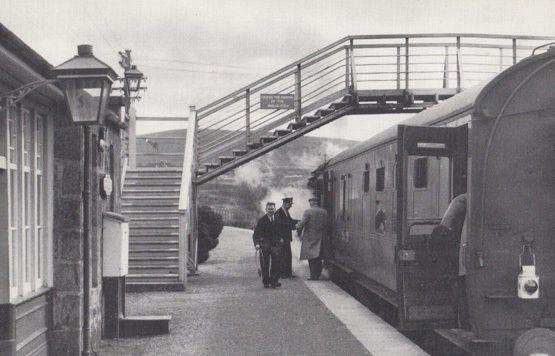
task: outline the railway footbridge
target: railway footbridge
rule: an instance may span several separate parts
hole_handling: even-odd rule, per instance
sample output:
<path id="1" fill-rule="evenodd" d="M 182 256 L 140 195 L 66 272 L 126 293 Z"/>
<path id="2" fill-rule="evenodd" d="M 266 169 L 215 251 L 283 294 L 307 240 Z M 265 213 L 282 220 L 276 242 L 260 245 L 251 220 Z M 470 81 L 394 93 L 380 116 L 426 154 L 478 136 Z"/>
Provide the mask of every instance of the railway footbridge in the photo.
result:
<path id="1" fill-rule="evenodd" d="M 242 88 L 200 108 L 191 107 L 183 157 L 183 166 L 179 188 L 179 249 L 179 280 L 185 284 L 187 269 L 196 271 L 196 210 L 197 188 L 203 184 L 320 127 L 346 115 L 353 115 L 417 113 L 441 101 L 445 100 L 498 73 L 528 56 L 540 46 L 555 39 L 547 37 L 470 34 L 401 34 L 397 35 L 366 35 L 345 37 Z"/>

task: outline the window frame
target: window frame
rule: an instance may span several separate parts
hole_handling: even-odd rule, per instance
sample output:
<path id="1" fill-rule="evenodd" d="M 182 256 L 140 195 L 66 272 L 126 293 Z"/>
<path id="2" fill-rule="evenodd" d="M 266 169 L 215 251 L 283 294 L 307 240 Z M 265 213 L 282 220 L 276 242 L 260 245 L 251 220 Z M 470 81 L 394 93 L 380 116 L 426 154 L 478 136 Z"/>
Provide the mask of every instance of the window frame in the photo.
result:
<path id="1" fill-rule="evenodd" d="M 31 106 L 16 105 L 18 106 L 6 108 L 3 114 L 6 115 L 6 125 L 2 126 L 6 137 L 5 147 L 6 151 L 6 183 L 0 187 L 0 193 L 7 195 L 7 217 L 6 224 L 1 226 L 2 230 L 7 229 L 7 246 L 8 251 L 7 292 L 5 296 L 7 302 L 27 297 L 52 282 L 50 265 L 51 261 L 51 225 L 48 221 L 46 207 L 51 201 L 51 191 L 49 187 L 51 180 L 47 175 L 50 163 L 48 159 L 49 148 L 50 116 L 46 110 L 38 110 Z"/>
<path id="2" fill-rule="evenodd" d="M 370 189 L 370 171 L 366 170 L 363 173 L 363 192 L 365 193 L 369 193 Z"/>
<path id="3" fill-rule="evenodd" d="M 382 166 L 375 169 L 375 179 L 376 177 L 375 186 L 375 191 L 378 192 L 383 192 L 385 189 L 385 166 Z"/>
<path id="4" fill-rule="evenodd" d="M 413 182 L 413 189 L 427 189 L 429 185 L 429 163 L 428 161 L 429 157 L 420 157 L 416 158 L 413 162 L 413 172 L 412 176 Z M 420 165 L 420 162 L 425 162 L 425 164 Z M 420 183 L 423 179 L 424 183 Z M 421 167 L 424 166 L 424 168 Z"/>
<path id="5" fill-rule="evenodd" d="M 34 249 L 35 253 L 34 258 L 34 279 L 35 289 L 43 286 L 46 267 L 45 248 L 45 237 L 46 237 L 44 225 L 45 225 L 44 209 L 45 199 L 45 179 L 44 175 L 45 161 L 45 155 L 46 129 L 45 131 L 46 116 L 35 112 L 33 128 L 34 137 L 33 152 L 33 158 L 34 170 L 33 179 L 34 195 L 33 200 L 34 204 L 34 217 L 33 221 L 34 225 Z"/>
<path id="6" fill-rule="evenodd" d="M 342 175 L 341 177 L 342 185 L 341 191 L 342 191 L 341 201 L 341 205 L 342 217 L 344 221 L 346 214 L 346 210 L 347 190 L 347 177 L 346 175 Z"/>
<path id="7" fill-rule="evenodd" d="M 9 269 L 8 273 L 9 295 L 10 300 L 19 295 L 19 290 L 20 286 L 19 279 L 19 227 L 19 189 L 18 168 L 19 146 L 18 134 L 19 130 L 18 119 L 18 109 L 13 107 L 8 107 L 5 112 L 7 119 L 6 131 L 7 139 L 7 143 L 6 162 L 7 166 L 6 175 L 7 184 L 5 188 L 8 199 L 8 219 L 6 228 L 8 229 L 8 260 Z"/>

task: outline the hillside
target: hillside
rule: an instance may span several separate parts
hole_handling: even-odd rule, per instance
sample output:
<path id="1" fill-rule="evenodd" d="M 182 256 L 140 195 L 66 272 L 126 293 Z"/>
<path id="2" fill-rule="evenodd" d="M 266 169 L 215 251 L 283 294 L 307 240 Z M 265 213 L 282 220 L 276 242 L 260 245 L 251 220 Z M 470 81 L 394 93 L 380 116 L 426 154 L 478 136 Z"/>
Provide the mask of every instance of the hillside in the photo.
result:
<path id="1" fill-rule="evenodd" d="M 358 141 L 307 136 L 303 136 L 224 175 L 212 181 L 201 186 L 199 193 L 199 204 L 204 205 L 209 205 L 224 215 L 227 223 L 234 222 L 241 222 L 234 225 L 250 226 L 255 217 L 261 214 L 263 205 L 270 200 L 275 202 L 280 206 L 283 196 L 293 196 L 298 203 L 293 208 L 293 216 L 299 216 L 308 205 L 306 201 L 311 195 L 306 184 L 311 172 L 326 160 L 334 156 L 340 152 L 355 145 Z M 169 153 L 182 153 L 184 148 L 186 130 L 173 130 L 140 136 L 137 141 L 138 161 L 137 165 L 141 167 L 152 166 L 182 166 L 183 154 L 176 156 L 165 156 Z"/>

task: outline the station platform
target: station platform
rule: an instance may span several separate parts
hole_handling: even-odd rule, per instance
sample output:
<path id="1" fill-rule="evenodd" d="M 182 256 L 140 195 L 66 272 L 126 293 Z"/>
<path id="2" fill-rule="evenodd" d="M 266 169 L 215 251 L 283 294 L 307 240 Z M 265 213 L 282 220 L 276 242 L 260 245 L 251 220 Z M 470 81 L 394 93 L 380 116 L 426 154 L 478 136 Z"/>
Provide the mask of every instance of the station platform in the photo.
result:
<path id="1" fill-rule="evenodd" d="M 221 234 L 218 247 L 210 253 L 210 259 L 199 267 L 199 276 L 190 277 L 187 290 L 183 292 L 150 292 L 126 294 L 127 309 L 138 315 L 163 314 L 172 315 L 169 335 L 134 339 L 103 340 L 100 352 L 103 355 L 427 355 L 425 352 L 329 280 L 308 281 L 308 265 L 306 261 L 298 261 L 300 242 L 296 239 L 293 244 L 293 269 L 298 278 L 281 280 L 282 287 L 278 289 L 264 289 L 257 272 L 251 230 L 226 227 Z"/>

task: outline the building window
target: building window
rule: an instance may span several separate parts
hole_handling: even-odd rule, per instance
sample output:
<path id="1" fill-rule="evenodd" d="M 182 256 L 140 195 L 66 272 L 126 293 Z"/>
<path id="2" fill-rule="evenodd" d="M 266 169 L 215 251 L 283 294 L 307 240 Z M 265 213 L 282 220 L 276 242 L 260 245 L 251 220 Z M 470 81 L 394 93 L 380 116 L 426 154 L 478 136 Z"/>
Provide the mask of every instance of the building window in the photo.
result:
<path id="1" fill-rule="evenodd" d="M 426 188 L 428 184 L 428 161 L 427 156 L 423 158 L 419 158 L 414 161 L 413 182 L 414 188 Z"/>
<path id="2" fill-rule="evenodd" d="M 45 168 L 45 126 L 46 118 L 24 108 L 17 110 L 13 108 L 8 111 L 7 129 L 8 151 L 7 199 L 8 207 L 8 233 L 10 276 L 10 298 L 22 297 L 44 286 L 46 257 L 44 224 L 45 182 L 43 172 Z"/>
<path id="3" fill-rule="evenodd" d="M 8 121 L 7 133 L 8 139 L 8 155 L 7 159 L 8 165 L 7 185 L 8 193 L 8 222 L 8 237 L 9 251 L 10 271 L 9 275 L 10 281 L 10 295 L 18 295 L 19 291 L 19 259 L 17 259 L 19 247 L 19 232 L 18 225 L 19 211 L 18 175 L 17 164 L 18 146 L 17 142 L 18 132 L 16 117 L 16 113 L 14 109 L 7 109 Z"/>
<path id="4" fill-rule="evenodd" d="M 381 167 L 377 169 L 376 170 L 376 191 L 383 191 L 385 187 L 385 167 Z"/>
<path id="5" fill-rule="evenodd" d="M 35 190 L 34 203 L 34 225 L 35 241 L 34 246 L 36 254 L 34 263 L 35 269 L 35 277 L 36 285 L 42 286 L 44 281 L 44 274 L 45 264 L 44 251 L 45 239 L 43 215 L 44 191 L 44 180 L 43 176 L 44 156 L 44 124 L 45 120 L 44 116 L 37 115 L 35 118 L 34 132 L 35 130 L 34 151 L 35 158 L 34 177 L 35 178 L 34 185 Z"/>

